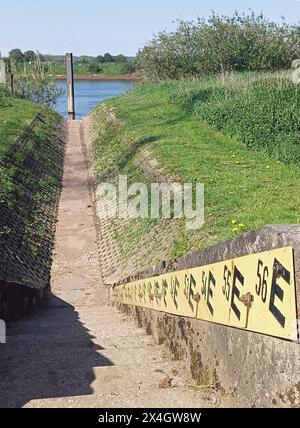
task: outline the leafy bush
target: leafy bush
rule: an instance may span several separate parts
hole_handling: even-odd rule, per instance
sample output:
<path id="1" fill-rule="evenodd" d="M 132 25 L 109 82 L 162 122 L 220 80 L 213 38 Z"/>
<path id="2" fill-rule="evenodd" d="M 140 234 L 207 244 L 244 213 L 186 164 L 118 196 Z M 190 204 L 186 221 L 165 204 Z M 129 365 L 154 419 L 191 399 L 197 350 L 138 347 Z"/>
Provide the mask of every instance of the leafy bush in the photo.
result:
<path id="1" fill-rule="evenodd" d="M 171 33 L 161 32 L 143 49 L 139 52 L 138 59 L 139 67 L 144 77 L 154 80 L 174 79 L 220 73 L 224 75 L 226 71 L 272 71 L 290 67 L 292 61 L 300 55 L 300 34 L 299 27 L 293 27 L 283 22 L 279 24 L 270 21 L 261 14 L 257 16 L 252 12 L 248 15 L 236 13 L 232 16 L 220 16 L 214 13 L 207 19 L 198 19 L 197 23 L 180 21 L 177 30 Z"/>
<path id="2" fill-rule="evenodd" d="M 93 74 L 99 74 L 103 72 L 103 70 L 100 65 L 95 63 L 91 63 L 89 66 L 89 72 Z"/>
<path id="3" fill-rule="evenodd" d="M 128 63 L 106 63 L 102 64 L 103 73 L 106 75 L 117 75 L 128 74 L 134 71 L 135 68 L 134 64 Z"/>
<path id="4" fill-rule="evenodd" d="M 54 80 L 50 75 L 48 66 L 43 64 L 37 59 L 33 66 L 27 66 L 24 64 L 22 68 L 18 67 L 14 64 L 12 66 L 12 71 L 14 75 L 14 85 L 16 93 L 25 98 L 36 103 L 47 105 L 49 107 L 54 107 L 62 92 L 56 85 Z"/>
<path id="5" fill-rule="evenodd" d="M 23 97 L 27 99 L 36 103 L 47 105 L 48 107 L 52 107 L 56 105 L 57 101 L 61 94 L 61 90 L 56 87 L 55 83 L 50 81 L 46 78 L 42 78 L 33 80 L 27 77 L 24 77 L 16 82 L 16 89 L 18 94 Z"/>

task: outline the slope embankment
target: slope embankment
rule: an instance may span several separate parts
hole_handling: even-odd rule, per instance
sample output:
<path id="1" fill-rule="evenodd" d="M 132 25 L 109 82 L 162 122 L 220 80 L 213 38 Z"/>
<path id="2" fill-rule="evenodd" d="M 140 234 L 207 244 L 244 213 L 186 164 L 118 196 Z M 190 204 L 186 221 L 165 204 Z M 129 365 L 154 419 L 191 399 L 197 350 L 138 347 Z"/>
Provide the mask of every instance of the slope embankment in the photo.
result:
<path id="1" fill-rule="evenodd" d="M 172 220 L 97 218 L 104 281 L 112 286 L 110 299 L 128 314 L 133 314 L 139 324 L 155 336 L 157 342 L 167 344 L 176 359 L 184 359 L 192 377 L 200 387 L 209 386 L 220 392 L 231 404 L 252 407 L 297 407 L 299 403 L 299 349 L 297 325 L 299 301 L 299 178 L 297 147 L 292 145 L 300 130 L 296 114 L 297 104 L 288 104 L 295 94 L 295 87 L 272 81 L 266 83 L 267 96 L 264 109 L 259 108 L 258 101 L 264 90 L 263 82 L 256 83 L 252 93 L 249 81 L 239 96 L 240 86 L 230 87 L 223 100 L 221 88 L 207 88 L 212 82 L 170 82 L 157 85 L 140 85 L 124 96 L 101 105 L 92 114 L 91 152 L 94 166 L 95 188 L 104 181 L 118 186 L 119 175 L 126 175 L 129 184 L 173 182 L 189 183 L 200 182 L 205 184 L 205 226 L 198 230 L 187 231 L 184 221 Z M 235 108 L 244 112 L 245 123 L 240 124 L 242 112 L 235 118 L 225 113 L 235 101 Z M 224 123 L 222 127 L 217 105 L 223 102 Z M 250 138 L 251 122 L 258 124 L 253 131 L 255 145 Z M 274 132 L 265 132 L 259 137 L 265 116 L 265 126 Z M 243 129 L 248 130 L 245 139 L 239 138 Z M 280 138 L 287 130 L 288 125 L 290 130 L 285 139 Z M 293 148 L 295 156 L 285 155 L 291 152 L 289 148 Z M 260 228 L 268 224 L 281 225 Z"/>
<path id="2" fill-rule="evenodd" d="M 269 110 L 274 110 L 274 114 L 268 113 L 265 126 L 271 128 L 273 118 L 275 122 L 273 133 L 265 134 L 252 145 L 237 138 L 243 125 L 250 134 L 251 123 L 248 117 L 251 108 L 247 107 L 246 123 L 241 126 L 242 117 L 238 115 L 234 129 L 234 119 L 229 115 L 222 134 L 214 123 L 209 124 L 201 117 L 200 106 L 206 114 L 205 118 L 218 123 L 220 116 L 213 116 L 213 106 L 217 109 L 221 90 L 217 81 L 203 81 L 190 82 L 171 82 L 159 84 L 141 84 L 122 97 L 108 101 L 98 107 L 91 115 L 92 127 L 92 146 L 96 184 L 107 181 L 117 184 L 119 175 L 126 175 L 129 183 L 159 183 L 169 181 L 184 183 L 203 183 L 205 187 L 205 225 L 199 230 L 187 231 L 183 220 L 162 221 L 155 219 L 122 220 L 116 219 L 104 221 L 98 220 L 102 246 L 104 277 L 110 282 L 156 264 L 165 259 L 169 260 L 183 255 L 238 236 L 250 230 L 256 230 L 267 224 L 300 224 L 299 195 L 300 174 L 295 159 L 295 166 L 284 155 L 284 150 L 289 153 L 289 147 L 298 148 L 291 143 L 298 134 L 298 122 L 294 114 L 295 102 L 288 103 L 287 96 L 293 101 L 296 89 L 277 83 L 267 81 L 266 90 L 269 95 L 264 103 L 270 103 Z M 254 96 L 251 120 L 257 123 L 256 134 L 262 127 L 265 109 L 260 109 Z M 229 110 L 234 85 L 230 81 L 223 108 Z M 244 94 L 240 91 L 241 77 L 237 77 L 236 90 L 232 96 L 235 100 L 241 92 L 239 104 L 241 111 Z M 290 123 L 290 132 L 282 131 L 286 124 Z M 257 90 L 261 96 L 263 83 L 261 81 Z M 250 82 L 246 79 L 242 86 L 249 88 Z M 246 106 L 252 97 L 247 91 Z M 286 140 L 279 138 L 282 132 L 286 134 Z M 281 103 L 273 103 L 274 99 L 281 99 Z M 236 138 L 230 137 L 235 128 Z M 281 139 L 283 145 L 275 145 Z M 286 122 L 282 115 L 291 119 Z M 211 98 L 205 101 L 211 92 Z"/>
<path id="3" fill-rule="evenodd" d="M 12 320 L 29 313 L 38 303 L 47 290 L 50 284 L 51 258 L 58 202 L 61 186 L 64 146 L 63 138 L 64 134 L 64 126 L 60 117 L 54 112 L 23 100 L 5 95 L 0 111 L 1 124 L 0 177 L 0 192 L 1 196 L 0 211 L 0 244 L 1 250 L 0 273 L 0 318 L 6 321 Z"/>

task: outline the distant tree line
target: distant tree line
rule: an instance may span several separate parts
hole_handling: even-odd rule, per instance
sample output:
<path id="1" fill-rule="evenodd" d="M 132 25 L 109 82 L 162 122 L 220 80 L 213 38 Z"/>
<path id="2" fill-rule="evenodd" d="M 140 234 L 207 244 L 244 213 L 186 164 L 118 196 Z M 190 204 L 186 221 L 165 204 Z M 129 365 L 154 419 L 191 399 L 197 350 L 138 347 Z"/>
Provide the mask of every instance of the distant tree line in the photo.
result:
<path id="1" fill-rule="evenodd" d="M 121 54 L 114 56 L 109 53 L 105 53 L 102 57 L 102 55 L 97 56 L 96 58 L 96 62 L 101 63 L 128 63 L 128 61 L 127 57 Z"/>
<path id="2" fill-rule="evenodd" d="M 136 60 L 129 59 L 125 56 L 121 54 L 117 55 L 118 56 L 113 56 L 109 53 L 105 53 L 104 55 L 100 55 L 90 61 L 89 62 L 89 72 L 95 74 L 99 74 L 104 72 L 103 66 L 109 64 L 115 68 L 117 67 L 121 74 L 131 73 L 135 70 L 136 64 Z"/>
<path id="3" fill-rule="evenodd" d="M 95 57 L 83 55 L 84 56 L 74 56 L 74 61 L 75 65 L 82 65 L 85 67 L 80 71 L 84 74 L 88 73 L 93 74 L 113 74 L 117 75 L 122 74 L 128 74 L 134 72 L 136 67 L 136 57 L 126 57 L 125 55 L 121 54 L 114 56 L 109 53 L 105 53 L 104 55 L 95 56 Z M 11 70 L 13 64 L 16 70 L 20 70 L 20 65 L 24 66 L 28 64 L 36 66 L 36 64 L 43 64 L 43 71 L 47 73 L 50 69 L 55 75 L 56 65 L 60 65 L 65 63 L 65 55 L 43 55 L 38 52 L 35 52 L 31 50 L 24 52 L 20 49 L 16 48 L 10 51 L 8 56 L 5 60 L 7 64 L 7 68 Z"/>
<path id="4" fill-rule="evenodd" d="M 38 52 L 30 50 L 24 52 L 20 49 L 16 48 L 9 51 L 9 59 L 10 59 L 17 63 L 31 63 L 38 59 L 42 61 L 55 62 L 61 62 L 65 61 L 65 56 L 46 55 L 44 56 Z M 88 63 L 110 63 L 127 64 L 128 62 L 132 62 L 132 59 L 129 60 L 125 55 L 121 54 L 114 56 L 109 53 L 105 53 L 104 55 L 100 55 L 96 57 L 83 56 L 74 58 L 75 62 Z"/>
<path id="5" fill-rule="evenodd" d="M 174 32 L 161 32 L 138 53 L 138 66 L 144 77 L 155 80 L 172 79 L 178 79 L 184 77 L 196 77 L 207 74 L 222 74 L 232 71 L 273 71 L 290 67 L 293 60 L 300 57 L 300 27 L 287 24 L 283 19 L 281 23 L 272 22 L 261 14 L 257 15 L 251 11 L 247 14 L 240 14 L 236 12 L 231 16 L 219 15 L 213 12 L 208 19 L 200 18 L 195 22 L 179 21 L 177 28 Z"/>
<path id="6" fill-rule="evenodd" d="M 44 59 L 42 55 L 38 52 L 35 52 L 31 50 L 26 51 L 23 53 L 21 49 L 15 48 L 16 49 L 12 49 L 9 53 L 9 59 L 16 63 L 32 63 L 37 60 L 43 61 Z"/>

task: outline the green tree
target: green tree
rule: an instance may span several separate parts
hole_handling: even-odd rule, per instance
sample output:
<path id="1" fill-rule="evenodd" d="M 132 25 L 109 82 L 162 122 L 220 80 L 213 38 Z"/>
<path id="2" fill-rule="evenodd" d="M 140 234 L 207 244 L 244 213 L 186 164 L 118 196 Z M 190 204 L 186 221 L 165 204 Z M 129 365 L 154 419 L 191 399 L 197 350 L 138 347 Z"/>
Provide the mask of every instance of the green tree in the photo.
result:
<path id="1" fill-rule="evenodd" d="M 13 61 L 17 63 L 20 63 L 24 61 L 24 55 L 21 50 L 16 48 L 17 49 L 12 49 L 9 53 L 9 58 Z"/>
<path id="2" fill-rule="evenodd" d="M 105 53 L 104 58 L 104 62 L 108 63 L 113 62 L 114 62 L 114 60 L 111 54 L 109 53 Z"/>
<path id="3" fill-rule="evenodd" d="M 116 63 L 121 63 L 126 64 L 128 62 L 127 57 L 121 54 L 120 54 L 116 56 L 115 55 L 114 59 Z"/>
<path id="4" fill-rule="evenodd" d="M 102 55 L 100 55 L 96 57 L 96 61 L 99 63 L 104 63 L 105 61 L 104 56 Z"/>
<path id="5" fill-rule="evenodd" d="M 179 21 L 176 31 L 170 33 L 166 32 L 161 32 L 140 51 L 138 57 L 138 66 L 144 77 L 157 80 L 170 79 L 178 79 L 184 77 L 196 77 L 211 73 L 224 75 L 228 72 L 235 71 L 272 71 L 280 69 L 290 68 L 292 61 L 300 56 L 300 36 L 299 27 L 286 24 L 284 20 L 279 23 L 272 22 L 261 14 L 257 15 L 251 11 L 247 14 L 240 14 L 236 12 L 230 16 L 225 16 L 212 13 L 208 19 L 200 18 L 195 22 Z"/>
<path id="6" fill-rule="evenodd" d="M 103 71 L 99 64 L 95 63 L 91 63 L 88 68 L 90 73 L 95 74 L 101 74 Z"/>
<path id="7" fill-rule="evenodd" d="M 24 53 L 24 61 L 30 63 L 34 62 L 36 58 L 36 55 L 34 51 L 30 50 L 25 52 Z"/>

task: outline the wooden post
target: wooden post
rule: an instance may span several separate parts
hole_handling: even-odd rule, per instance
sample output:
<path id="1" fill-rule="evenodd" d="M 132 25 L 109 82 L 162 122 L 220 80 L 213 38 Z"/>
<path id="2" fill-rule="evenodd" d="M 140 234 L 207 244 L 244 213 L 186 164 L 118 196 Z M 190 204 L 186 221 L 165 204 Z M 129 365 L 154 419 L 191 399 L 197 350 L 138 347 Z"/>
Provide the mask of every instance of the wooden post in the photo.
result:
<path id="1" fill-rule="evenodd" d="M 66 56 L 67 76 L 67 80 L 68 106 L 68 119 L 70 120 L 74 120 L 75 118 L 75 110 L 74 89 L 74 81 L 73 60 L 73 54 L 71 53 L 67 53 Z"/>
<path id="2" fill-rule="evenodd" d="M 14 74 L 12 73 L 10 73 L 10 84 L 11 94 L 14 94 Z"/>

